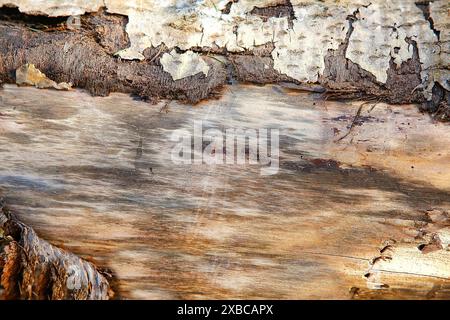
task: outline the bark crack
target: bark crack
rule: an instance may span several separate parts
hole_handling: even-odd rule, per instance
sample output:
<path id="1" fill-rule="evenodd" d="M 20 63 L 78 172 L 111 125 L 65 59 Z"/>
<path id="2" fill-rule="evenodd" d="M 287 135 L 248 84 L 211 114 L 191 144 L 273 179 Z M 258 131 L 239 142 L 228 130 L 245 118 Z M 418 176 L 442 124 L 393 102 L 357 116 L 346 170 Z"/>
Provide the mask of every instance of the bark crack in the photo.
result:
<path id="1" fill-rule="evenodd" d="M 431 16 L 430 9 L 430 3 L 434 1 L 421 1 L 415 3 L 418 8 L 421 9 L 422 12 L 424 16 L 425 20 L 427 20 L 429 24 L 431 29 L 437 37 L 440 42 L 440 31 L 434 28 L 434 22 Z"/>

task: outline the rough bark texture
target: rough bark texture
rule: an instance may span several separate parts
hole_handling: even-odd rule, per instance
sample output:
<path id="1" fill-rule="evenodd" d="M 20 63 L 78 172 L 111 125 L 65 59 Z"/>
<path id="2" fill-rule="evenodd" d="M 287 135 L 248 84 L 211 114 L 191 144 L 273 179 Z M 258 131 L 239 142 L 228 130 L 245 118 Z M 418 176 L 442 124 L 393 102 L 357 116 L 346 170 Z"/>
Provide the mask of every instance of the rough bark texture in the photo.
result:
<path id="1" fill-rule="evenodd" d="M 151 47 L 144 50 L 144 61 L 124 61 L 114 55 L 118 52 L 128 47 L 130 42 L 126 29 L 128 17 L 116 14 L 109 14 L 103 9 L 96 13 L 88 13 L 81 17 L 81 24 L 77 30 L 68 29 L 62 18 L 50 18 L 43 16 L 31 16 L 19 13 L 16 9 L 2 8 L 0 14 L 0 58 L 0 82 L 14 82 L 14 70 L 26 63 L 33 63 L 51 79 L 57 82 L 71 82 L 77 87 L 85 88 L 95 95 L 105 96 L 114 91 L 130 93 L 154 101 L 160 98 L 175 99 L 193 103 L 212 96 L 217 96 L 222 85 L 234 79 L 245 82 L 261 84 L 281 82 L 289 82 L 300 84 L 301 82 L 277 71 L 274 67 L 272 53 L 275 47 L 270 43 L 239 53 L 232 53 L 223 48 L 198 47 L 191 49 L 202 54 L 210 68 L 208 77 L 201 73 L 174 81 L 168 73 L 164 71 L 159 61 L 162 55 L 172 50 L 163 44 L 155 48 Z M 422 86 L 421 67 L 415 40 L 405 39 L 414 48 L 412 58 L 397 66 L 392 57 L 386 83 L 379 83 L 374 76 L 346 57 L 349 39 L 353 31 L 352 22 L 357 20 L 356 13 L 347 18 L 350 24 L 346 39 L 337 50 L 330 50 L 325 57 L 325 70 L 316 83 L 327 87 L 326 98 L 370 99 L 392 103 L 423 103 L 423 109 L 435 115 L 439 120 L 448 120 L 450 112 L 448 91 L 436 82 L 431 101 L 425 102 Z M 292 22 L 292 7 L 289 2 L 265 8 L 255 7 L 250 13 L 265 18 L 276 16 L 290 17 Z"/>
<path id="2" fill-rule="evenodd" d="M 124 92 L 155 100 L 159 98 L 176 99 L 192 103 L 197 102 L 214 94 L 226 80 L 226 71 L 221 63 L 211 59 L 209 76 L 195 75 L 177 81 L 173 81 L 168 73 L 164 72 L 158 61 L 123 61 L 110 55 L 128 42 L 124 31 L 125 19 L 101 13 L 97 15 L 88 15 L 83 18 L 83 27 L 75 32 L 65 29 L 48 32 L 41 30 L 31 29 L 26 20 L 0 21 L 0 77 L 3 82 L 15 82 L 14 71 L 25 63 L 32 63 L 51 79 L 57 82 L 72 82 L 76 87 L 85 88 L 95 95 L 105 96 L 114 91 Z M 115 22 L 121 23 L 120 28 Z"/>
<path id="3" fill-rule="evenodd" d="M 5 206 L 1 199 L 0 216 L 0 229 L 2 233 L 0 240 L 0 299 L 55 300 L 69 299 L 80 300 L 93 300 L 108 299 L 114 296 L 106 277 L 100 273 L 92 263 L 85 261 L 66 251 L 55 247 L 38 237 L 33 229 L 18 221 Z"/>

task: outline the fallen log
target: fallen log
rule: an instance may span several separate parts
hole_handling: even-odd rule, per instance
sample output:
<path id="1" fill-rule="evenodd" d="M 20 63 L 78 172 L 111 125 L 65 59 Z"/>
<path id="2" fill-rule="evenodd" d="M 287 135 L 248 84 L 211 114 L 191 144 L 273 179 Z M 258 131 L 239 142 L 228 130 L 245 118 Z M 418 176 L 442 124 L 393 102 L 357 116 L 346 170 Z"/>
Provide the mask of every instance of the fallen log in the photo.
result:
<path id="1" fill-rule="evenodd" d="M 53 6 L 31 0 L 0 0 L 0 29 L 0 82 L 59 89 L 82 88 L 105 99 L 95 99 L 80 91 L 56 92 L 5 85 L 0 92 L 0 134 L 1 149 L 0 190 L 19 217 L 2 208 L 0 249 L 1 293 L 6 299 L 95 299 L 122 298 L 366 299 L 371 298 L 448 299 L 450 294 L 449 218 L 450 204 L 448 126 L 436 123 L 417 112 L 415 102 L 439 120 L 449 120 L 447 9 L 443 0 L 420 3 L 411 0 L 392 3 L 379 0 L 331 1 L 263 1 L 257 6 L 247 1 L 212 3 L 146 2 L 104 0 Z M 170 133 L 179 128 L 189 130 L 198 118 L 214 127 L 275 127 L 281 131 L 279 174 L 264 178 L 256 167 L 183 167 L 172 163 Z M 129 93 L 159 105 L 152 107 L 115 92 Z M 174 100 L 192 104 L 199 103 L 202 108 L 190 108 Z M 266 87 L 248 87 L 246 81 Z"/>

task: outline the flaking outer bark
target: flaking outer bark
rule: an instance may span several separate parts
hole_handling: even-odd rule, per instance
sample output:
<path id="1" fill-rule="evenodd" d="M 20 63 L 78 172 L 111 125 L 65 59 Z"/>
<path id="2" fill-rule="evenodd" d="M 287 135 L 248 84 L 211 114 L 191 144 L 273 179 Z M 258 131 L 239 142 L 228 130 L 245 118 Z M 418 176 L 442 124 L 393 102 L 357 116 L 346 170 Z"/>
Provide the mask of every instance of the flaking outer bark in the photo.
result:
<path id="1" fill-rule="evenodd" d="M 168 73 L 164 72 L 162 66 L 156 61 L 121 61 L 110 53 L 126 42 L 124 38 L 119 35 L 114 35 L 113 29 L 108 31 L 108 23 L 99 27 L 101 18 L 95 17 L 97 26 L 100 31 L 92 28 L 92 18 L 87 19 L 91 23 L 76 31 L 67 30 L 48 32 L 30 30 L 25 24 L 14 22 L 0 22 L 0 81 L 11 83 L 15 82 L 14 71 L 25 63 L 32 63 L 49 78 L 57 82 L 71 82 L 74 86 L 87 89 L 94 95 L 106 96 L 111 92 L 116 91 L 134 94 L 153 100 L 160 98 L 176 99 L 191 103 L 195 103 L 216 93 L 226 81 L 226 70 L 222 64 L 212 59 L 206 59 L 210 66 L 210 70 L 207 77 L 201 74 L 174 81 Z M 109 35 L 105 39 L 102 35 Z"/>
<path id="2" fill-rule="evenodd" d="M 324 85 L 328 87 L 330 94 L 336 97 L 349 98 L 366 98 L 368 97 L 395 104 L 412 103 L 423 103 L 425 100 L 420 87 L 421 83 L 420 74 L 420 65 L 417 48 L 414 41 L 410 41 L 414 48 L 413 58 L 401 64 L 398 69 L 392 59 L 391 61 L 387 80 L 385 84 L 380 84 L 372 74 L 362 69 L 356 64 L 345 58 L 346 44 L 342 44 L 339 49 L 330 51 L 325 58 L 325 72 L 321 79 Z"/>
<path id="3" fill-rule="evenodd" d="M 226 49 L 201 47 L 191 49 L 201 54 L 211 69 L 207 76 L 201 73 L 175 81 L 162 67 L 159 60 L 163 54 L 172 50 L 164 45 L 154 48 L 149 48 L 144 51 L 145 61 L 123 61 L 113 55 L 118 51 L 127 48 L 130 43 L 125 29 L 128 19 L 124 16 L 106 13 L 103 9 L 96 13 L 87 14 L 81 17 L 81 27 L 76 30 L 50 28 L 51 32 L 33 31 L 36 23 L 36 16 L 29 22 L 29 16 L 8 11 L 2 15 L 11 19 L 0 21 L 0 82 L 15 82 L 14 71 L 25 63 L 32 63 L 51 79 L 57 82 L 72 82 L 74 86 L 87 89 L 94 95 L 105 96 L 114 91 L 134 94 L 155 102 L 160 98 L 179 100 L 192 103 L 219 95 L 221 87 L 231 79 L 260 84 L 283 82 L 299 83 L 300 82 L 275 70 L 272 56 L 273 44 L 269 43 L 239 54 L 226 52 Z M 450 119 L 449 93 L 439 85 L 435 86 L 433 100 L 426 103 L 422 91 L 420 74 L 421 70 L 417 47 L 413 40 L 406 39 L 414 48 L 413 57 L 399 67 L 391 60 L 387 81 L 383 84 L 379 83 L 373 75 L 345 57 L 349 38 L 353 29 L 350 27 L 346 39 L 337 50 L 330 50 L 325 57 L 325 69 L 317 83 L 327 88 L 326 97 L 330 99 L 367 99 L 399 104 L 406 103 L 423 103 L 422 109 L 445 121 Z M 225 57 L 219 61 L 209 56 L 211 53 Z M 54 18 L 42 17 L 43 23 L 48 25 Z M 60 20 L 56 20 L 55 24 L 59 26 Z M 357 18 L 350 16 L 349 21 Z"/>

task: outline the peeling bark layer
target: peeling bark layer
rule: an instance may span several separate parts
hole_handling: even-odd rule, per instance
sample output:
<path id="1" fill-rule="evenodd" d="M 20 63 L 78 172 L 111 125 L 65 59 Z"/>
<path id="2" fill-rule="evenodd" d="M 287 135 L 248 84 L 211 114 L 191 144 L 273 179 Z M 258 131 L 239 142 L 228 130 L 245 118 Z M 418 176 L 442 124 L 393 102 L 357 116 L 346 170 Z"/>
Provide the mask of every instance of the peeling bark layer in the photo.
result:
<path id="1" fill-rule="evenodd" d="M 74 86 L 88 89 L 92 94 L 104 96 L 113 91 L 119 91 L 138 95 L 145 98 L 154 99 L 162 98 L 177 99 L 189 102 L 197 102 L 212 95 L 225 82 L 226 72 L 222 64 L 212 59 L 209 60 L 210 71 L 208 77 L 200 74 L 188 77 L 174 82 L 169 74 L 163 71 L 159 61 L 147 61 L 141 62 L 120 60 L 112 56 L 111 52 L 127 43 L 122 27 L 118 28 L 114 23 L 110 23 L 111 17 L 107 15 L 88 15 L 84 21 L 83 27 L 78 33 L 63 29 L 50 32 L 30 29 L 29 24 L 16 21 L 0 21 L 0 77 L 3 82 L 15 82 L 14 71 L 25 63 L 31 62 L 51 79 L 57 82 L 71 82 Z"/>
<path id="2" fill-rule="evenodd" d="M 142 61 L 125 61 L 134 57 L 129 48 L 138 40 L 129 38 L 133 35 L 129 16 L 110 12 L 124 12 L 118 9 L 102 8 L 96 13 L 87 13 L 80 17 L 80 26 L 75 30 L 68 28 L 61 17 L 31 16 L 19 13 L 14 9 L 3 8 L 1 16 L 0 82 L 14 82 L 13 71 L 26 63 L 33 63 L 53 80 L 59 82 L 72 82 L 75 86 L 88 89 L 92 94 L 105 96 L 114 91 L 126 92 L 156 101 L 160 98 L 176 99 L 192 103 L 220 94 L 221 86 L 233 79 L 260 84 L 280 82 L 291 82 L 297 84 L 319 84 L 327 89 L 326 98 L 370 99 L 392 103 L 423 103 L 422 109 L 431 113 L 441 120 L 448 120 L 450 115 L 448 90 L 436 80 L 433 89 L 426 89 L 424 82 L 425 68 L 431 68 L 437 72 L 424 55 L 435 55 L 425 50 L 423 39 L 415 37 L 405 37 L 397 47 L 393 47 L 388 59 L 385 82 L 380 82 L 380 75 L 373 74 L 348 58 L 350 49 L 355 56 L 355 44 L 361 36 L 361 20 L 382 7 L 367 11 L 368 4 L 355 5 L 340 9 L 343 21 L 335 21 L 342 24 L 346 33 L 341 40 L 337 39 L 322 58 L 323 71 L 319 70 L 313 78 L 304 78 L 281 72 L 280 63 L 275 56 L 281 55 L 278 40 L 255 42 L 249 47 L 244 46 L 242 50 L 231 50 L 228 46 L 210 45 L 203 40 L 210 35 L 205 33 L 200 42 L 191 45 L 155 43 L 142 50 Z M 276 19 L 286 19 L 290 22 L 309 24 L 304 15 L 311 5 L 293 5 L 288 1 L 280 1 L 267 6 L 256 6 L 230 2 L 222 14 L 234 16 L 237 5 L 250 16 L 264 24 Z M 178 51 L 180 58 L 188 49 L 198 53 L 202 57 L 193 61 L 206 62 L 208 73 L 204 73 L 194 66 L 183 66 L 189 59 L 174 61 L 172 66 L 161 65 L 160 59 Z M 293 66 L 311 63 L 307 56 L 301 57 L 294 54 L 291 58 Z M 434 24 L 429 24 L 431 12 L 422 17 L 429 28 L 435 28 Z M 175 73 L 182 74 L 183 78 L 173 81 Z M 355 9 L 351 15 L 344 14 L 350 7 Z M 308 53 L 312 48 L 306 47 L 298 50 Z M 438 77 L 445 79 L 445 67 Z M 376 46 L 385 44 L 374 43 L 374 51 L 378 50 Z M 194 71 L 190 74 L 185 72 L 186 68 Z M 306 37 L 311 30 L 305 28 Z M 423 11 L 423 5 L 415 9 Z M 293 40 L 302 43 L 309 40 Z M 304 17 L 294 13 L 303 12 Z M 430 99 L 426 90 L 431 90 Z M 294 27 L 286 25 L 288 31 Z M 355 28 L 360 31 L 355 36 Z M 181 33 L 189 32 L 182 28 Z M 374 27 L 372 21 L 368 28 Z M 443 48 L 449 43 L 444 41 Z M 317 19 L 324 18 L 318 14 Z M 418 13 L 408 7 L 411 12 Z"/>
<path id="3" fill-rule="evenodd" d="M 69 299 L 80 300 L 102 300 L 111 298 L 114 294 L 110 287 L 107 278 L 99 272 L 93 264 L 83 260 L 68 252 L 55 247 L 38 237 L 33 229 L 18 221 L 5 206 L 1 199 L 0 228 L 2 232 L 0 239 L 0 299 L 55 300 Z"/>

